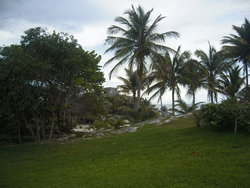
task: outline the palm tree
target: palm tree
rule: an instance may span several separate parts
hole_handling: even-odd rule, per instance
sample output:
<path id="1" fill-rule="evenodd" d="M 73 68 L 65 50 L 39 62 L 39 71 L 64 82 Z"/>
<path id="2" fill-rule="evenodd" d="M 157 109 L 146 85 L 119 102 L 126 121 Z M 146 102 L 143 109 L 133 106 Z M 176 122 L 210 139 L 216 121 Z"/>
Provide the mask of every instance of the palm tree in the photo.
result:
<path id="1" fill-rule="evenodd" d="M 229 45 L 224 45 L 223 48 L 227 53 L 229 56 L 235 60 L 241 61 L 244 65 L 244 69 L 246 76 L 246 86 L 248 86 L 248 66 L 250 63 L 250 25 L 249 21 L 245 18 L 245 23 L 240 27 L 234 25 L 232 26 L 234 31 L 236 32 L 236 36 L 235 34 L 231 34 L 228 36 L 224 36 L 223 41 L 222 39 L 222 44 L 227 44 Z"/>
<path id="2" fill-rule="evenodd" d="M 125 67 L 126 77 L 126 78 L 120 76 L 117 78 L 123 82 L 123 85 L 120 85 L 117 87 L 121 89 L 121 92 L 129 94 L 130 93 L 132 93 L 133 97 L 134 105 L 136 101 L 136 93 L 138 85 L 138 81 L 137 72 L 130 68 L 131 69 L 126 69 Z M 145 84 L 146 78 L 145 80 L 145 76 L 144 74 L 144 79 L 142 81 L 142 85 L 144 86 Z M 143 88 L 145 87 L 143 87 L 141 87 Z"/>
<path id="3" fill-rule="evenodd" d="M 150 76 L 152 78 L 151 82 L 155 84 L 148 88 L 147 93 L 151 93 L 152 91 L 156 90 L 152 97 L 159 95 L 159 100 L 162 96 L 166 91 L 168 89 L 172 90 L 172 109 L 174 109 L 175 93 L 176 93 L 179 99 L 180 95 L 180 91 L 179 84 L 184 84 L 186 79 L 183 75 L 185 63 L 187 62 L 190 57 L 190 52 L 186 51 L 185 50 L 182 54 L 181 52 L 181 48 L 180 45 L 172 58 L 168 52 L 165 53 L 164 57 L 160 56 L 158 56 L 158 58 L 153 59 L 152 65 L 151 66 L 152 68 L 152 72 Z M 172 113 L 174 116 L 174 111 Z"/>
<path id="4" fill-rule="evenodd" d="M 111 46 L 104 52 L 106 53 L 112 51 L 114 52 L 114 56 L 105 63 L 105 66 L 109 64 L 115 60 L 118 60 L 118 62 L 111 70 L 109 74 L 111 78 L 112 73 L 125 63 L 129 63 L 130 67 L 136 66 L 138 81 L 137 96 L 137 110 L 140 105 L 140 101 L 142 84 L 142 80 L 143 74 L 146 69 L 146 58 L 163 50 L 168 51 L 172 49 L 160 44 L 160 43 L 165 41 L 166 37 L 177 37 L 180 35 L 176 32 L 172 31 L 161 33 L 157 33 L 156 31 L 158 24 L 164 17 L 160 15 L 150 24 L 150 17 L 153 9 L 146 12 L 139 6 L 135 9 L 133 5 L 132 8 L 124 13 L 128 18 L 120 17 L 115 18 L 115 21 L 123 26 L 112 25 L 108 30 L 109 35 L 106 40 L 106 44 Z"/>
<path id="5" fill-rule="evenodd" d="M 214 103 L 214 98 L 216 102 L 217 100 L 217 94 L 216 89 L 218 80 L 217 80 L 219 75 L 221 74 L 223 70 L 225 70 L 227 63 L 226 65 L 225 57 L 223 51 L 219 51 L 217 52 L 215 48 L 210 45 L 210 42 L 209 45 L 209 49 L 208 54 L 201 50 L 197 50 L 196 49 L 195 54 L 199 59 L 199 66 L 201 71 L 205 78 L 205 80 L 204 87 L 208 89 L 208 96 L 210 100 L 211 103 Z"/>
<path id="6" fill-rule="evenodd" d="M 230 67 L 227 72 L 227 74 L 223 73 L 221 75 L 221 79 L 219 79 L 219 89 L 221 93 L 222 93 L 229 97 L 227 98 L 232 98 L 236 96 L 236 95 L 240 90 L 240 89 L 244 83 L 244 78 L 241 78 L 240 74 L 241 70 L 238 65 L 235 67 Z"/>
<path id="7" fill-rule="evenodd" d="M 148 87 L 146 91 L 145 90 L 145 94 L 150 94 L 154 91 L 155 91 L 151 97 L 150 96 L 149 101 L 158 96 L 158 102 L 160 102 L 162 109 L 162 97 L 165 92 L 170 88 L 168 88 L 169 74 L 170 70 L 168 69 L 171 67 L 167 66 L 170 64 L 167 62 L 171 61 L 170 56 L 164 57 L 163 57 L 159 55 L 156 55 L 152 57 L 152 62 L 153 62 L 150 67 L 151 71 L 151 72 L 148 77 Z"/>
<path id="8" fill-rule="evenodd" d="M 173 110 L 180 114 L 186 114 L 194 111 L 199 107 L 197 106 L 203 102 L 196 103 L 191 105 L 189 105 L 184 101 L 181 99 L 174 101 L 176 102 L 175 107 L 174 109 L 169 109 L 172 110 Z"/>
<path id="9" fill-rule="evenodd" d="M 187 88 L 187 95 L 192 97 L 192 104 L 195 105 L 196 91 L 203 86 L 205 79 L 204 81 L 204 76 L 201 71 L 199 67 L 199 64 L 197 60 L 191 59 L 185 64 L 184 68 L 184 72 L 183 74 L 186 79 L 185 80 L 185 85 Z"/>

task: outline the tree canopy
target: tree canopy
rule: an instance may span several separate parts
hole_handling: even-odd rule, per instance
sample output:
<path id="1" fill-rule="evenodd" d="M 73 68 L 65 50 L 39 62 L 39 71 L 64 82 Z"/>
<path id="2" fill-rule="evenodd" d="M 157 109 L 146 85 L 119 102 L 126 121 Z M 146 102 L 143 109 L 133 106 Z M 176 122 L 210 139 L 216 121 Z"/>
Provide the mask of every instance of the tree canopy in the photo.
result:
<path id="1" fill-rule="evenodd" d="M 0 89 L 1 101 L 1 120 L 5 122 L 3 129 L 8 129 L 8 127 L 17 125 L 16 130 L 20 138 L 21 131 L 25 131 L 25 126 L 29 131 L 34 139 L 39 140 L 41 135 L 45 139 L 49 132 L 49 138 L 51 138 L 55 130 L 59 130 L 61 126 L 71 125 L 65 121 L 72 121 L 74 115 L 70 109 L 70 103 L 72 99 L 80 96 L 85 93 L 101 91 L 101 85 L 104 81 L 103 73 L 101 72 L 98 64 L 101 58 L 94 51 L 90 52 L 83 50 L 74 37 L 64 33 L 56 33 L 58 32 L 49 33 L 44 29 L 39 27 L 26 30 L 21 40 L 21 45 L 13 45 L 1 48 L 0 53 L 0 79 L 1 85 Z M 60 119 L 64 115 L 64 122 Z"/>

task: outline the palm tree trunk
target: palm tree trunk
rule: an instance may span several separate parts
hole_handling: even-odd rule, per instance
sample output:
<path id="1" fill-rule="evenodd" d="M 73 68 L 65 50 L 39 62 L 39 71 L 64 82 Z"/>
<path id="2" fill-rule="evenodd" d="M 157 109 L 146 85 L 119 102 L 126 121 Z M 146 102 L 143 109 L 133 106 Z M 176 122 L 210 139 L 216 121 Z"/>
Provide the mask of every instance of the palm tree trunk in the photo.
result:
<path id="1" fill-rule="evenodd" d="M 172 115 L 174 116 L 175 115 L 174 108 L 175 105 L 174 100 L 174 95 L 175 91 L 173 87 L 172 92 Z"/>
<path id="2" fill-rule="evenodd" d="M 136 107 L 136 92 L 137 91 L 133 92 L 133 105 L 135 109 Z"/>
<path id="3" fill-rule="evenodd" d="M 137 96 L 137 100 L 135 109 L 138 110 L 140 108 L 140 104 L 141 90 L 141 82 L 139 76 L 138 77 L 138 83 Z"/>
<path id="4" fill-rule="evenodd" d="M 140 108 L 141 94 L 142 81 L 143 71 L 143 60 L 144 59 L 140 58 L 138 60 L 139 63 L 137 69 L 137 80 L 138 84 L 137 95 L 137 99 L 136 110 L 138 110 Z"/>
<path id="5" fill-rule="evenodd" d="M 248 65 L 246 61 L 245 66 L 246 71 L 245 69 L 246 73 L 246 85 L 248 88 Z"/>
<path id="6" fill-rule="evenodd" d="M 193 91 L 193 107 L 195 104 L 195 91 Z"/>
<path id="7" fill-rule="evenodd" d="M 161 111 L 163 106 L 162 105 L 162 97 L 160 97 L 160 103 L 161 109 Z"/>
<path id="8" fill-rule="evenodd" d="M 211 92 L 210 97 L 212 98 L 210 98 L 212 105 L 214 103 L 213 98 L 213 93 L 214 92 L 210 91 Z"/>

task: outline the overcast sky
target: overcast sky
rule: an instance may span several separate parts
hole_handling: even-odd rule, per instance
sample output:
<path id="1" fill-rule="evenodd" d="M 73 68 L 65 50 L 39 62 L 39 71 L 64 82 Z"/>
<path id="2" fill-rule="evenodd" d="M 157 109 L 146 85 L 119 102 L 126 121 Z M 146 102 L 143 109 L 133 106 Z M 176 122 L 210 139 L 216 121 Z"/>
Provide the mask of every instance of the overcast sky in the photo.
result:
<path id="1" fill-rule="evenodd" d="M 24 31 L 32 27 L 40 26 L 60 32 L 66 32 L 74 36 L 85 50 L 95 50 L 98 54 L 102 55 L 101 66 L 113 55 L 111 54 L 104 54 L 106 47 L 104 41 L 107 35 L 107 28 L 113 24 L 116 24 L 113 19 L 117 16 L 123 16 L 124 11 L 131 8 L 132 3 L 135 6 L 140 5 L 146 10 L 154 9 L 152 16 L 152 20 L 161 13 L 166 18 L 159 23 L 159 32 L 174 30 L 180 33 L 181 37 L 178 39 L 170 39 L 166 41 L 166 45 L 175 48 L 181 44 L 183 50 L 189 50 L 193 53 L 197 49 L 208 50 L 208 41 L 218 49 L 220 49 L 220 41 L 223 36 L 233 33 L 232 25 L 242 26 L 245 17 L 250 21 L 250 0 L 132 0 L 40 0 L 0 0 L 0 46 L 8 45 L 20 42 L 20 37 Z M 102 69 L 106 78 L 105 86 L 117 86 L 119 83 L 115 75 L 110 81 L 107 76 L 111 66 Z M 198 92 L 197 101 L 207 101 L 206 91 L 202 90 Z M 164 99 L 164 103 L 171 103 L 170 91 Z M 124 75 L 122 69 L 117 75 Z M 183 99 L 185 95 L 184 89 L 182 93 Z"/>

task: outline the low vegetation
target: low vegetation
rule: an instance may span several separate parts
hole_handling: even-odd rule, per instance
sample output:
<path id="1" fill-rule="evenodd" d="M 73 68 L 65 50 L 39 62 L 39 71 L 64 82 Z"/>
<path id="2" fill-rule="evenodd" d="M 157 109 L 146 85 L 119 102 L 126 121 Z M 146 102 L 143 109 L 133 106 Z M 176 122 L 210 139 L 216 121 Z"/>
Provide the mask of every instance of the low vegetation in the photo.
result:
<path id="1" fill-rule="evenodd" d="M 250 166 L 250 137 L 248 136 L 239 134 L 236 136 L 230 133 L 221 133 L 209 131 L 205 128 L 196 128 L 192 119 L 187 119 L 183 118 L 172 122 L 163 126 L 147 126 L 137 131 L 137 132 L 111 136 L 104 138 L 78 142 L 73 144 L 69 143 L 59 144 L 26 144 L 14 146 L 0 146 L 0 163 L 1 167 L 0 176 L 0 187 L 113 187 L 219 187 L 250 187 L 250 176 L 249 172 Z"/>

